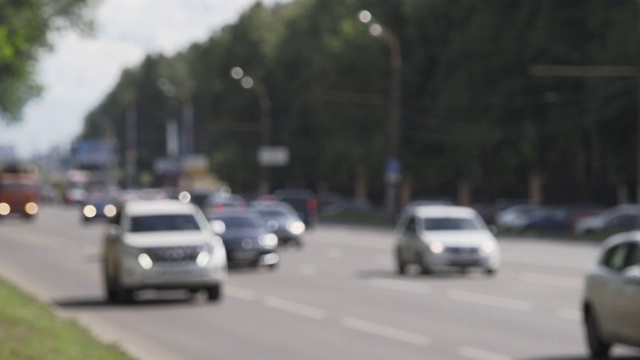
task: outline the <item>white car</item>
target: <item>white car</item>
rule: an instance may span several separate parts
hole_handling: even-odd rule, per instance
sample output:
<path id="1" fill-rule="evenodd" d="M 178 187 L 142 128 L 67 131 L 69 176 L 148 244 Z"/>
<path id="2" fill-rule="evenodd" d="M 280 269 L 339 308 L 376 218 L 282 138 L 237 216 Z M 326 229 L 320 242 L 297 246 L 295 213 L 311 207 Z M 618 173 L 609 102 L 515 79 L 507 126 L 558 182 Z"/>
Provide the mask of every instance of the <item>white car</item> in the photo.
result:
<path id="1" fill-rule="evenodd" d="M 591 268 L 587 276 L 584 298 L 583 309 L 588 346 L 592 357 L 597 358 L 607 358 L 613 344 L 618 343 L 640 347 L 640 230 L 613 235 L 604 242 L 602 254 L 597 264 Z"/>
<path id="2" fill-rule="evenodd" d="M 396 252 L 397 269 L 400 274 L 404 274 L 408 264 L 418 264 L 421 268 L 422 272 L 427 274 L 438 268 L 455 267 L 464 271 L 468 268 L 475 267 L 483 269 L 488 275 L 494 274 L 500 266 L 500 251 L 498 243 L 494 235 L 477 212 L 469 207 L 451 206 L 423 206 L 406 209 L 401 215 L 395 230 L 397 239 Z"/>
<path id="3" fill-rule="evenodd" d="M 145 289 L 187 289 L 193 294 L 205 289 L 211 302 L 221 298 L 223 284 L 227 277 L 227 263 L 226 252 L 223 242 L 212 230 L 201 210 L 191 203 L 183 203 L 177 200 L 134 200 L 124 204 L 113 218 L 104 240 L 104 276 L 108 302 L 130 302 L 134 300 L 135 291 Z"/>

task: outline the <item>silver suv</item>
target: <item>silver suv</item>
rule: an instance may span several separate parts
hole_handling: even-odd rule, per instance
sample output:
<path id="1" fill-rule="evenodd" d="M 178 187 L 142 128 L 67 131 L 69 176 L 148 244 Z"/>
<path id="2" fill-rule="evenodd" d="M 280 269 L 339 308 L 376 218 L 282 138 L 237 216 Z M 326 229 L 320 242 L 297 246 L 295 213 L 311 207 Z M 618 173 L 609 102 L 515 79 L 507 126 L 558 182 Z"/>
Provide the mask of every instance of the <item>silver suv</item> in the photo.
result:
<path id="1" fill-rule="evenodd" d="M 183 203 L 177 200 L 138 200 L 125 203 L 114 217 L 105 237 L 103 245 L 104 257 L 104 276 L 108 302 L 132 302 L 137 290 L 148 289 L 188 289 L 192 294 L 204 289 L 207 293 L 209 300 L 215 301 L 221 298 L 223 284 L 227 277 L 227 261 L 225 248 L 221 239 L 214 234 L 201 210 L 191 203 Z"/>

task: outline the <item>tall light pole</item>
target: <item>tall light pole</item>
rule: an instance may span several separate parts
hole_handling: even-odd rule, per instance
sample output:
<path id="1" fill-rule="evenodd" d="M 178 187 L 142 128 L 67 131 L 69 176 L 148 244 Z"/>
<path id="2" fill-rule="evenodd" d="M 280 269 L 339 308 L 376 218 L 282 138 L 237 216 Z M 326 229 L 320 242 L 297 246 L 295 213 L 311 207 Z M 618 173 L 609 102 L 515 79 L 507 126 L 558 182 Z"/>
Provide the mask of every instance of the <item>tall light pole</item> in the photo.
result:
<path id="1" fill-rule="evenodd" d="M 267 88 L 260 82 L 245 74 L 242 68 L 238 67 L 233 67 L 231 70 L 231 75 L 234 79 L 239 80 L 242 86 L 246 89 L 251 89 L 255 91 L 259 100 L 261 116 L 260 121 L 261 145 L 263 147 L 269 146 L 271 141 L 270 137 L 271 127 L 271 102 Z M 259 177 L 258 194 L 263 195 L 268 194 L 270 186 L 269 184 L 268 171 L 267 166 L 263 164 L 259 164 Z"/>
<path id="2" fill-rule="evenodd" d="M 390 68 L 391 72 L 390 83 L 390 104 L 388 126 L 388 155 L 385 172 L 386 190 L 386 207 L 387 211 L 390 215 L 394 215 L 397 211 L 398 203 L 398 190 L 401 179 L 401 172 L 399 156 L 399 144 L 400 126 L 402 115 L 402 68 L 403 64 L 400 43 L 397 36 L 390 30 L 375 20 L 370 12 L 366 10 L 361 10 L 358 15 L 359 20 L 364 23 L 369 25 L 369 31 L 373 36 L 382 40 L 390 47 Z"/>

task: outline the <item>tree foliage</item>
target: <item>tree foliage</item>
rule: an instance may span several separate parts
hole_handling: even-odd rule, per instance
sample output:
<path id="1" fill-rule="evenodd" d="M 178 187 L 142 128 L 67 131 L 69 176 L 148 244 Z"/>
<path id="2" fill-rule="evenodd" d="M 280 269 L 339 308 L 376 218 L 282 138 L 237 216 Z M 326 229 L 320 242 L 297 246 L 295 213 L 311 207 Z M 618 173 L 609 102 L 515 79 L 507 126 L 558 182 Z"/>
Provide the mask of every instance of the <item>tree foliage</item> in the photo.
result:
<path id="1" fill-rule="evenodd" d="M 100 137 L 109 118 L 120 143 L 124 144 L 125 94 L 134 94 L 139 118 L 139 149 L 144 152 L 140 165 L 149 169 L 152 158 L 164 156 L 164 124 L 168 118 L 180 119 L 180 109 L 188 100 L 194 105 L 196 151 L 209 155 L 215 172 L 242 192 L 256 188 L 258 171 L 254 153 L 260 143 L 259 125 L 260 109 L 256 93 L 245 89 L 228 74 L 232 67 L 239 66 L 268 89 L 272 104 L 272 142 L 289 146 L 292 156 L 290 166 L 270 171 L 275 187 L 294 185 L 320 187 L 351 193 L 355 182 L 367 183 L 370 196 L 379 199 L 384 187 L 382 174 L 388 151 L 389 88 L 390 66 L 389 46 L 369 34 L 367 27 L 356 18 L 360 9 L 368 9 L 380 23 L 397 35 L 401 45 L 403 61 L 402 86 L 401 157 L 404 177 L 412 180 L 414 196 L 455 193 L 459 180 L 473 183 L 477 200 L 506 196 L 526 197 L 528 175 L 541 173 L 552 201 L 613 201 L 612 191 L 591 191 L 635 182 L 635 148 L 638 119 L 636 78 L 611 78 L 536 77 L 529 74 L 530 65 L 633 65 L 638 63 L 638 9 L 634 0 L 494 0 L 481 2 L 470 0 L 344 0 L 300 0 L 268 7 L 258 2 L 233 23 L 175 57 L 149 56 L 140 66 L 126 71 L 112 92 L 87 116 L 83 137 Z M 186 96 L 168 98 L 156 87 L 159 78 L 167 78 Z"/>
<path id="2" fill-rule="evenodd" d="M 85 10 L 89 0 L 0 0 L 0 121 L 17 121 L 20 117 L 22 108 L 31 99 L 41 93 L 41 87 L 35 79 L 35 65 L 43 50 L 47 50 L 51 47 L 49 36 L 51 32 L 72 27 L 77 28 L 84 28 L 89 25 L 88 16 Z"/>

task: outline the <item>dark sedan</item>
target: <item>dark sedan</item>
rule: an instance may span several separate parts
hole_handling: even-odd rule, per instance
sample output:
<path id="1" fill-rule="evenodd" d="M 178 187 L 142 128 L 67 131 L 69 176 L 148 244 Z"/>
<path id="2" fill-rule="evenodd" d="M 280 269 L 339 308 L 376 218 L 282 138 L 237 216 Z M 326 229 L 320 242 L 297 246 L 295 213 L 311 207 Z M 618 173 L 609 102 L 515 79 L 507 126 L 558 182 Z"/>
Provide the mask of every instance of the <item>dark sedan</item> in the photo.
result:
<path id="1" fill-rule="evenodd" d="M 258 201 L 251 204 L 252 209 L 258 213 L 267 225 L 268 229 L 277 235 L 280 244 L 295 245 L 302 248 L 302 236 L 306 228 L 304 223 L 300 218 L 297 212 L 289 204 L 282 202 Z"/>
<path id="2" fill-rule="evenodd" d="M 116 215 L 117 211 L 115 198 L 108 195 L 98 194 L 90 196 L 83 204 L 82 209 L 82 218 L 85 223 L 99 219 L 108 219 Z"/>
<path id="3" fill-rule="evenodd" d="M 278 249 L 278 237 L 267 229 L 266 225 L 260 217 L 256 213 L 248 211 L 244 212 L 229 211 L 223 213 L 213 214 L 208 217 L 212 230 L 221 237 L 226 248 L 228 263 L 231 265 L 248 265 L 253 267 L 264 266 L 275 268 L 279 262 Z"/>

